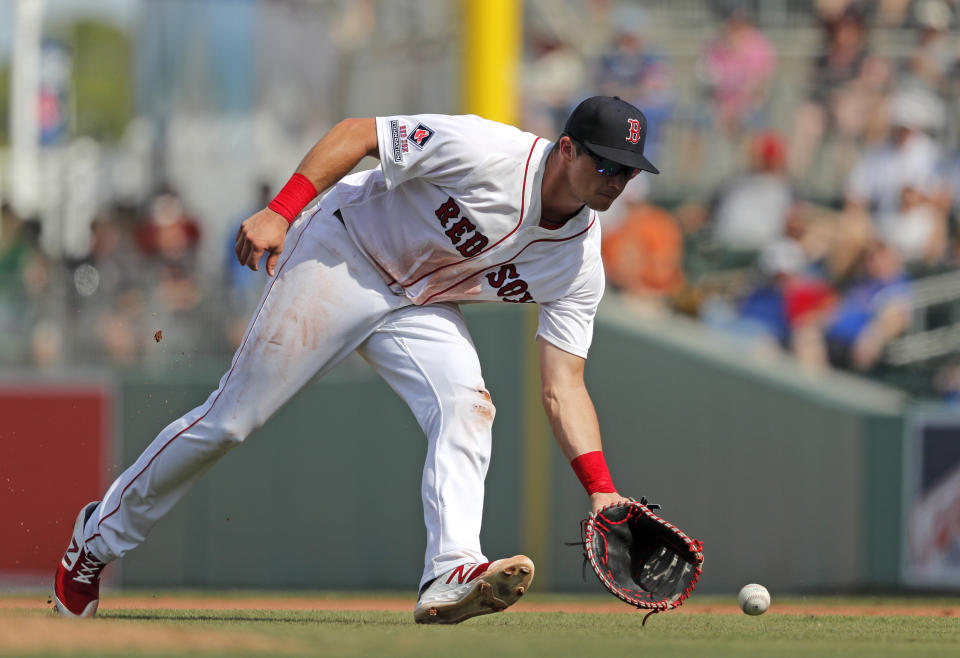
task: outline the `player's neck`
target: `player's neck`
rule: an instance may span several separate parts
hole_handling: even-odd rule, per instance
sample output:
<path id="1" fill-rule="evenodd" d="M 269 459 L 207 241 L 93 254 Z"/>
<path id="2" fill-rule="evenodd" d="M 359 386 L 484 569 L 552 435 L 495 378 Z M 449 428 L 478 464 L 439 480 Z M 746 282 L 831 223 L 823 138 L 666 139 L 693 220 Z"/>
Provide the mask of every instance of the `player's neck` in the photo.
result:
<path id="1" fill-rule="evenodd" d="M 565 172 L 557 152 L 552 148 L 548 155 L 541 187 L 541 214 L 540 225 L 549 228 L 557 228 L 573 217 L 577 215 L 585 204 L 573 194 L 566 179 Z"/>

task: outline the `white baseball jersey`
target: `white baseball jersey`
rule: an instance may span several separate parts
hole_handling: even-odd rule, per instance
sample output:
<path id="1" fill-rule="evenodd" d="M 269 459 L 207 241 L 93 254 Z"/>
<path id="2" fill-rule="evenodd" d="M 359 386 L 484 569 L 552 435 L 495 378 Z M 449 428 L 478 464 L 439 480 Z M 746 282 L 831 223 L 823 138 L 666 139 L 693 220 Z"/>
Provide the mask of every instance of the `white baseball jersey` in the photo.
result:
<path id="1" fill-rule="evenodd" d="M 591 341 L 594 316 L 605 285 L 600 252 L 600 227 L 596 212 L 586 208 L 557 230 L 540 227 L 541 185 L 550 142 L 507 125 L 472 116 L 417 115 L 376 118 L 381 162 L 380 167 L 348 176 L 335 187 L 335 196 L 349 234 L 392 287 L 399 287 L 414 304 L 481 301 L 534 302 L 540 305 L 538 336 L 567 351 L 585 358 Z"/>

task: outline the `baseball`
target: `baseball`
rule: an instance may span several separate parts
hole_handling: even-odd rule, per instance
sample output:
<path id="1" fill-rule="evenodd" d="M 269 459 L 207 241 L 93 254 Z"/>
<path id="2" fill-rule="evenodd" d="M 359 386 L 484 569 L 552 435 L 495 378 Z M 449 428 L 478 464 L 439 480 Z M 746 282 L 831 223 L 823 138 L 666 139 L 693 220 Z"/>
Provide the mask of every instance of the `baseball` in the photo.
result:
<path id="1" fill-rule="evenodd" d="M 739 604 L 744 613 L 754 616 L 762 614 L 768 609 L 771 600 L 769 592 L 764 586 L 757 584 L 747 584 L 740 591 L 738 597 Z"/>

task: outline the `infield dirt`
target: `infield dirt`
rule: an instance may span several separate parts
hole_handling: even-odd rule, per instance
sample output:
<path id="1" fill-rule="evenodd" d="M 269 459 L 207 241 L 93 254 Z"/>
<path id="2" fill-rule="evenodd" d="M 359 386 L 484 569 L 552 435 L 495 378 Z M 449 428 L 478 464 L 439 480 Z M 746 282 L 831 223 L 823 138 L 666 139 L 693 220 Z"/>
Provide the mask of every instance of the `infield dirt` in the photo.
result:
<path id="1" fill-rule="evenodd" d="M 106 593 L 100 603 L 103 611 L 144 609 L 151 610 L 298 610 L 413 611 L 415 598 L 400 595 L 382 596 L 352 596 L 348 594 L 288 595 L 181 595 L 177 594 L 131 595 Z M 801 601 L 795 597 L 780 602 L 775 595 L 767 615 L 919 616 L 960 617 L 960 601 L 946 598 L 942 604 L 929 599 L 892 598 L 860 600 L 853 598 L 814 597 Z M 574 597 L 567 599 L 534 595 L 520 601 L 505 612 L 550 612 L 600 614 L 638 614 L 633 608 L 616 600 L 596 600 Z M 703 614 L 742 615 L 734 594 L 727 603 L 717 596 L 694 598 L 670 614 Z M 52 608 L 52 603 L 42 596 L 0 596 L 0 609 L 38 610 Z"/>

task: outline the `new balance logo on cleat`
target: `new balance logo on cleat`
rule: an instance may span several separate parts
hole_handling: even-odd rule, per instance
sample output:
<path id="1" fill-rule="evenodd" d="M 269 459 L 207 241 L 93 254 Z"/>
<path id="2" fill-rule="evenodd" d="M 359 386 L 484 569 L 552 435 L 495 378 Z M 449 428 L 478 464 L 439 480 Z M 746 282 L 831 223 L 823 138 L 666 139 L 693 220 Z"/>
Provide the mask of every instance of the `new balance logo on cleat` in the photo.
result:
<path id="1" fill-rule="evenodd" d="M 526 556 L 519 555 L 487 563 L 467 563 L 459 565 L 432 581 L 420 595 L 414 613 L 416 623 L 430 623 L 449 624 L 458 623 L 475 616 L 502 611 L 514 603 L 528 590 L 533 578 L 534 570 L 533 562 Z"/>
<path id="2" fill-rule="evenodd" d="M 478 577 L 485 572 L 490 563 L 481 563 L 483 564 L 466 563 L 455 568 L 450 574 L 446 581 L 448 585 L 456 577 L 459 585 L 471 581 Z"/>
<path id="3" fill-rule="evenodd" d="M 66 551 L 62 560 L 63 566 L 68 569 L 72 569 L 77 557 L 79 557 L 81 549 L 75 536 L 71 540 L 71 544 Z"/>

